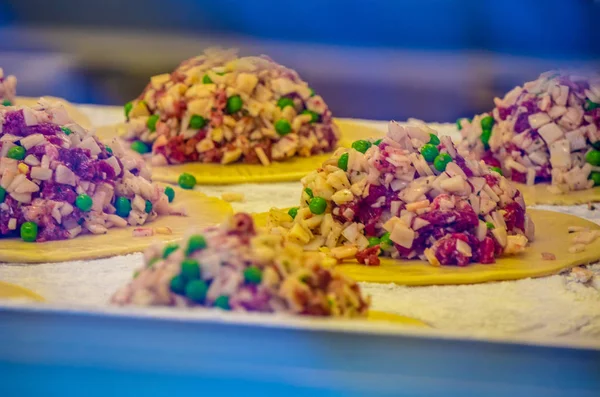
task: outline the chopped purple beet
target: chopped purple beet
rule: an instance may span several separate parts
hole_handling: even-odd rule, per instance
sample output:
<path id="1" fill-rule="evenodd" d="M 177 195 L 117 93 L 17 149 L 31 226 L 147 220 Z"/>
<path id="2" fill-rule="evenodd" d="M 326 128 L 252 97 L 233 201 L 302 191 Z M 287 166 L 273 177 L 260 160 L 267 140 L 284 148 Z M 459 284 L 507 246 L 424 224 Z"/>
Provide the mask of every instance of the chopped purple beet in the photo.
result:
<path id="1" fill-rule="evenodd" d="M 23 110 L 19 110 L 7 112 L 4 116 L 4 121 L 2 133 L 6 134 L 10 134 L 20 136 L 24 136 L 23 132 L 25 131 L 26 127 L 25 123 L 24 118 Z"/>
<path id="2" fill-rule="evenodd" d="M 26 135 L 29 135 L 38 133 L 43 135 L 52 136 L 58 134 L 61 130 L 60 126 L 50 123 L 43 123 L 39 124 L 26 127 L 25 132 L 26 130 Z"/>
<path id="3" fill-rule="evenodd" d="M 35 222 L 38 227 L 37 242 L 72 238 L 81 233 L 95 232 L 94 226 L 104 233 L 103 227 L 110 227 L 120 222 L 104 223 L 105 215 L 114 213 L 115 208 L 110 205 L 115 199 L 115 192 L 131 201 L 136 197 L 131 189 L 141 189 L 141 183 L 146 184 L 150 181 L 138 175 L 124 174 L 123 161 L 118 156 L 108 152 L 105 146 L 95 138 L 100 150 L 97 155 L 92 155 L 90 150 L 72 146 L 90 136 L 86 131 L 79 128 L 72 128 L 71 137 L 67 137 L 60 125 L 49 122 L 25 126 L 24 110 L 14 111 L 7 107 L 0 107 L 0 120 L 4 120 L 3 128 L 0 132 L 0 138 L 10 134 L 21 138 L 10 137 L 9 142 L 15 141 L 16 145 L 29 146 L 23 158 L 15 159 L 17 168 L 21 174 L 17 179 L 9 175 L 17 184 L 15 190 L 3 191 L 0 206 L 0 237 L 19 236 L 19 229 L 24 222 Z M 28 109 L 33 120 L 53 120 L 53 105 L 47 105 L 41 102 L 39 107 Z M 138 192 L 144 200 L 148 200 L 153 206 L 168 198 L 155 194 L 157 186 L 152 185 L 152 194 Z M 87 203 L 92 197 L 92 206 L 84 216 L 76 204 L 78 195 L 87 195 L 83 198 Z M 146 222 L 142 210 L 138 209 L 136 224 Z M 5 170 L 11 171 L 14 164 L 10 162 L 8 167 L 3 167 L 0 177 L 3 180 Z M 147 175 L 148 171 L 140 164 L 138 174 Z M 104 203 L 98 201 L 97 193 L 106 194 Z M 121 170 L 119 175 L 115 175 L 115 160 Z M 27 187 L 22 193 L 17 190 L 22 187 Z M 154 213 L 147 220 L 154 220 Z M 128 224 L 134 223 L 126 219 Z M 83 223 L 86 219 L 90 224 Z"/>
<path id="4" fill-rule="evenodd" d="M 515 122 L 514 128 L 515 132 L 520 133 L 521 133 L 530 128 L 530 125 L 528 119 L 529 114 L 525 113 L 522 113 L 517 116 L 517 120 Z"/>

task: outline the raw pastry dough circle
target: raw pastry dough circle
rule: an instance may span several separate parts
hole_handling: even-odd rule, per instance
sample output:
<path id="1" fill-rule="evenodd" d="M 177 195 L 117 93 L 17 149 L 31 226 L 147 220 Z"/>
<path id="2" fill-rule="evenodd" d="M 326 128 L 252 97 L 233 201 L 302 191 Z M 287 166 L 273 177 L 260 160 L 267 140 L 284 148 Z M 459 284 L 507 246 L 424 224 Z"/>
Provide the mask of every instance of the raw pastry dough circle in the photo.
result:
<path id="1" fill-rule="evenodd" d="M 573 191 L 563 194 L 556 194 L 552 193 L 548 190 L 549 184 L 543 184 L 527 185 L 519 183 L 515 183 L 516 187 L 521 191 L 527 205 L 571 205 L 586 204 L 592 202 L 596 202 L 600 201 L 600 187 L 596 187 L 584 190 Z"/>
<path id="2" fill-rule="evenodd" d="M 421 260 L 395 260 L 388 258 L 382 258 L 380 266 L 367 266 L 358 264 L 355 260 L 342 263 L 336 267 L 346 275 L 360 282 L 389 283 L 413 286 L 462 284 L 471 284 L 495 281 L 514 280 L 532 277 L 548 276 L 578 265 L 594 263 L 600 259 L 600 238 L 589 244 L 583 252 L 573 254 L 568 252 L 572 237 L 567 230 L 569 226 L 581 226 L 600 231 L 600 225 L 572 215 L 551 211 L 528 209 L 527 213 L 531 216 L 536 228 L 536 238 L 521 255 L 496 258 L 496 264 L 472 264 L 464 267 L 450 266 L 435 267 Z M 266 226 L 267 213 L 254 214 L 255 223 L 260 226 Z M 542 251 L 556 255 L 556 260 L 542 260 Z"/>
<path id="3" fill-rule="evenodd" d="M 60 98 L 48 96 L 42 97 L 52 102 L 58 102 L 62 104 L 73 121 L 81 126 L 86 129 L 91 129 L 91 123 L 88 117 L 79 110 L 72 104 L 65 100 Z M 16 106 L 25 106 L 32 107 L 38 105 L 39 98 L 27 97 L 17 97 L 15 103 Z"/>
<path id="4" fill-rule="evenodd" d="M 225 165 L 210 163 L 189 163 L 160 167 L 152 167 L 152 176 L 154 180 L 171 183 L 177 183 L 179 177 L 183 172 L 195 175 L 198 184 L 223 185 L 245 183 L 258 183 L 265 182 L 269 183 L 295 181 L 299 180 L 331 157 L 331 153 L 306 157 L 294 157 L 283 162 L 275 162 L 268 166 L 256 164 L 233 164 Z M 368 139 L 383 136 L 383 132 L 379 130 L 348 119 L 336 119 L 335 121 L 341 132 L 340 146 L 349 147 L 356 139 Z M 96 130 L 96 135 L 106 143 L 122 134 L 124 123 L 116 126 L 101 127 Z"/>
<path id="5" fill-rule="evenodd" d="M 38 302 L 45 302 L 44 298 L 34 292 L 20 286 L 0 281 L 0 299 L 26 299 Z"/>
<path id="6" fill-rule="evenodd" d="M 176 193 L 173 204 L 184 206 L 189 216 L 161 216 L 152 222 L 142 226 L 150 228 L 163 227 L 168 227 L 172 229 L 172 235 L 159 234 L 149 237 L 132 237 L 133 226 L 109 229 L 108 233 L 103 235 L 85 234 L 69 240 L 62 240 L 39 243 L 27 243 L 18 238 L 0 238 L 0 262 L 25 263 L 36 263 L 57 262 L 92 259 L 121 255 L 144 251 L 151 244 L 156 241 L 168 242 L 181 240 L 193 228 L 202 229 L 212 225 L 216 225 L 225 220 L 233 214 L 232 207 L 227 203 L 217 198 L 209 197 L 200 192 L 183 190 L 178 188 L 174 188 Z"/>

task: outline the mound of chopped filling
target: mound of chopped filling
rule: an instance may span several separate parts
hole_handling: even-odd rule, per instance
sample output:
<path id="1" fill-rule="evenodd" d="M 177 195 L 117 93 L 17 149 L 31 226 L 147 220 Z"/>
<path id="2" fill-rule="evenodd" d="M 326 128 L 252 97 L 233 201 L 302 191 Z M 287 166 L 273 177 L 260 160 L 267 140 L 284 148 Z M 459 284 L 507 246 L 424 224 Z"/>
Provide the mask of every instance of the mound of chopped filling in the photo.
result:
<path id="1" fill-rule="evenodd" d="M 529 82 L 508 92 L 503 99 L 496 98 L 494 108 L 491 112 L 476 116 L 472 120 L 459 119 L 457 123 L 463 138 L 458 150 L 461 154 L 484 160 L 490 165 L 501 168 L 502 172 L 512 180 L 530 185 L 541 182 L 551 182 L 551 191 L 558 193 L 586 189 L 600 185 L 600 74 L 582 76 L 564 72 L 551 71 L 541 74 L 537 80 Z"/>
<path id="2" fill-rule="evenodd" d="M 131 142 L 131 148 L 141 153 L 152 153 L 152 164 L 159 165 L 198 162 L 227 164 L 238 162 L 268 165 L 274 160 L 284 160 L 294 156 L 307 156 L 331 151 L 335 148 L 339 135 L 330 111 L 324 101 L 300 78 L 296 72 L 274 62 L 266 56 L 237 58 L 237 50 L 208 49 L 201 55 L 183 62 L 174 72 L 155 76 L 137 99 L 125 105 L 125 113 L 127 120 L 127 130 L 124 137 Z"/>
<path id="3" fill-rule="evenodd" d="M 134 280 L 118 291 L 112 298 L 113 303 L 121 305 L 199 306 L 216 307 L 226 310 L 270 312 L 280 312 L 305 315 L 354 317 L 366 315 L 370 300 L 362 296 L 359 286 L 354 282 L 333 269 L 322 267 L 323 255 L 304 252 L 300 245 L 285 241 L 282 236 L 257 233 L 251 217 L 244 213 L 238 213 L 220 226 L 207 229 L 200 234 L 193 234 L 180 244 L 156 245 L 149 248 L 144 254 L 145 264 L 134 276 Z"/>
<path id="4" fill-rule="evenodd" d="M 355 258 L 361 263 L 372 266 L 380 264 L 380 256 L 395 258 L 420 258 L 434 265 L 453 265 L 464 266 L 471 262 L 494 263 L 496 256 L 521 252 L 534 235 L 534 225 L 526 213 L 524 201 L 519 191 L 504 177 L 488 168 L 484 163 L 466 159 L 459 155 L 449 137 L 438 137 L 434 131 L 424 126 L 403 127 L 392 121 L 385 137 L 374 142 L 363 140 L 354 142 L 351 149 L 338 149 L 330 159 L 302 180 L 304 186 L 300 206 L 285 212 L 272 210 L 268 218 L 268 226 L 273 234 L 280 234 L 303 245 L 305 249 L 326 251 L 337 260 Z"/>
<path id="5" fill-rule="evenodd" d="M 12 75 L 4 76 L 4 72 L 2 68 L 0 68 L 0 106 L 10 106 L 14 104 L 16 95 L 16 87 L 17 81 L 16 77 Z"/>
<path id="6" fill-rule="evenodd" d="M 0 237 L 22 236 L 23 240 L 40 242 L 73 238 L 82 233 L 105 234 L 109 228 L 141 225 L 151 221 L 160 215 L 180 212 L 171 208 L 164 188 L 150 182 L 150 173 L 142 160 L 126 156 L 122 147 L 117 143 L 111 147 L 104 145 L 90 132 L 71 121 L 64 107 L 41 100 L 37 107 L 0 107 Z"/>

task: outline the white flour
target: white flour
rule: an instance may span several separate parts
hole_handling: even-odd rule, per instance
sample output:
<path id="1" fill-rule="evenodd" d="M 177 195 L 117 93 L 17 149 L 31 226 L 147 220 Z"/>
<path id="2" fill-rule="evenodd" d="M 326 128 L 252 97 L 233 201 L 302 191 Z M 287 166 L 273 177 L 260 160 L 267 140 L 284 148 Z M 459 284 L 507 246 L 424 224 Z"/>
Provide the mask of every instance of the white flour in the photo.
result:
<path id="1" fill-rule="evenodd" d="M 420 319 L 437 328 L 461 331 L 470 334 L 502 333 L 554 336 L 574 336 L 600 338 L 600 264 L 589 267 L 596 273 L 594 279 L 587 286 L 575 282 L 565 275 L 558 275 L 544 278 L 473 285 L 451 286 L 406 287 L 389 284 L 362 283 L 364 291 L 372 296 L 374 309 L 391 312 Z M 37 292 L 51 302 L 63 304 L 105 305 L 112 293 L 131 278 L 132 273 L 141 263 L 141 253 L 99 260 L 34 265 L 0 264 L 0 280 L 18 284 Z M 262 185 L 252 184 L 228 186 L 200 186 L 199 190 L 211 195 L 220 196 L 222 192 L 240 192 L 245 194 L 245 203 L 231 203 L 236 211 L 263 212 L 272 207 L 288 207 L 297 205 L 301 184 L 295 182 Z M 591 211 L 585 206 L 562 207 L 540 206 L 538 208 L 570 213 L 600 223 L 600 210 Z M 85 107 L 96 125 L 113 123 L 119 121 L 121 109 L 102 112 L 100 108 Z"/>

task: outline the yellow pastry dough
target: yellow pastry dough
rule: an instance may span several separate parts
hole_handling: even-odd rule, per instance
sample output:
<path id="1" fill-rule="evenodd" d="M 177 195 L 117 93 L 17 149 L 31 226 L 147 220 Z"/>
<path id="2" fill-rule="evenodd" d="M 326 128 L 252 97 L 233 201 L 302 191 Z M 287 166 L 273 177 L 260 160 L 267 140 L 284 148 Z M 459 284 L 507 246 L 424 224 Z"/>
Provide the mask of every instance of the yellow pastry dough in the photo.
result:
<path id="1" fill-rule="evenodd" d="M 429 327 L 427 324 L 417 319 L 409 317 L 398 315 L 391 313 L 376 311 L 369 311 L 367 317 L 368 321 L 384 322 L 421 327 Z"/>
<path id="2" fill-rule="evenodd" d="M 330 157 L 330 153 L 308 157 L 294 157 L 283 162 L 275 162 L 268 166 L 257 164 L 231 164 L 224 166 L 220 164 L 206 163 L 188 163 L 163 167 L 153 167 L 153 180 L 173 183 L 177 183 L 180 174 L 185 172 L 194 175 L 199 184 L 215 184 L 222 185 L 227 184 L 294 181 L 299 180 Z M 341 132 L 340 146 L 349 147 L 355 140 L 360 139 L 376 138 L 383 135 L 381 131 L 371 127 L 361 125 L 355 121 L 347 119 L 336 119 L 335 121 Z M 107 142 L 114 138 L 122 135 L 124 124 L 115 126 L 98 128 L 95 133 L 102 141 Z"/>
<path id="3" fill-rule="evenodd" d="M 0 299 L 26 299 L 38 302 L 45 302 L 44 298 L 34 292 L 20 286 L 0 281 Z"/>
<path id="4" fill-rule="evenodd" d="M 52 102 L 60 102 L 64 106 L 72 120 L 76 123 L 83 127 L 87 129 L 91 129 L 91 123 L 88 117 L 79 110 L 73 105 L 67 101 L 63 99 L 55 97 L 48 96 L 44 96 L 44 98 Z M 32 107 L 37 105 L 39 98 L 29 97 L 17 97 L 14 105 L 21 106 L 25 106 Z"/>
<path id="5" fill-rule="evenodd" d="M 126 123 L 120 123 L 115 125 L 103 126 L 96 128 L 95 133 L 98 139 L 99 139 L 107 145 L 112 139 L 117 138 L 121 136 L 125 133 Z"/>
<path id="6" fill-rule="evenodd" d="M 330 154 L 307 157 L 295 157 L 283 162 L 275 162 L 268 166 L 264 166 L 257 164 L 237 164 L 225 165 L 210 163 L 189 163 L 160 167 L 152 167 L 152 176 L 154 180 L 175 183 L 183 172 L 193 174 L 199 184 L 216 185 L 247 183 L 258 183 L 265 182 L 269 183 L 295 181 L 299 180 L 330 157 Z"/>
<path id="7" fill-rule="evenodd" d="M 176 188 L 176 193 L 173 205 L 182 206 L 187 210 L 188 216 L 160 216 L 154 221 L 142 226 L 148 228 L 168 227 L 172 230 L 172 234 L 156 234 L 150 237 L 133 237 L 132 232 L 135 227 L 117 228 L 109 229 L 108 233 L 103 235 L 95 235 L 87 234 L 68 240 L 51 241 L 42 243 L 27 243 L 18 238 L 0 239 L 0 262 L 31 263 L 57 262 L 100 258 L 105 257 L 128 254 L 145 250 L 149 245 L 156 241 L 170 242 L 180 240 L 193 228 L 202 229 L 209 226 L 217 224 L 231 216 L 233 211 L 229 204 L 219 199 L 206 196 L 202 193 L 194 191 L 187 191 Z"/>
<path id="8" fill-rule="evenodd" d="M 527 205 L 569 205 L 586 204 L 590 202 L 600 202 L 600 187 L 595 187 L 591 189 L 574 191 L 563 194 L 554 194 L 548 190 L 549 184 L 545 184 L 527 185 L 519 183 L 516 183 L 524 198 Z"/>
<path id="9" fill-rule="evenodd" d="M 30 290 L 20 286 L 0 281 L 0 299 L 26 299 L 37 302 L 45 302 L 44 298 L 38 294 Z M 367 321 L 383 322 L 420 327 L 428 327 L 427 324 L 417 319 L 391 313 L 376 311 L 369 311 L 367 317 Z"/>
<path id="10" fill-rule="evenodd" d="M 450 266 L 435 267 L 421 260 L 397 260 L 382 258 L 381 265 L 371 267 L 359 264 L 355 261 L 344 262 L 337 267 L 347 276 L 361 282 L 390 283 L 414 286 L 458 284 L 470 284 L 494 281 L 512 280 L 551 275 L 578 265 L 587 264 L 600 260 L 600 238 L 586 246 L 585 251 L 578 253 L 568 253 L 572 238 L 567 230 L 569 226 L 579 226 L 600 230 L 600 225 L 575 216 L 551 211 L 528 209 L 536 228 L 536 240 L 529 245 L 523 254 L 498 258 L 495 264 L 475 264 L 464 267 Z M 260 226 L 266 226 L 267 212 L 254 215 L 255 223 Z M 542 260 L 542 252 L 552 253 L 556 256 L 556 260 Z"/>

